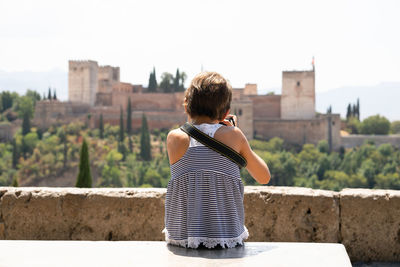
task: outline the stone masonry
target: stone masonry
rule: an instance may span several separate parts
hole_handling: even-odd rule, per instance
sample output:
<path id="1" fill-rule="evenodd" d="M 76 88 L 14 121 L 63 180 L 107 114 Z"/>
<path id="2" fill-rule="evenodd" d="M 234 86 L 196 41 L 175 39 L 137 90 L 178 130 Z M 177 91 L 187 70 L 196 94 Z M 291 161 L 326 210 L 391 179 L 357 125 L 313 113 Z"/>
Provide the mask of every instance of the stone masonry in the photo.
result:
<path id="1" fill-rule="evenodd" d="M 340 192 L 291 187 L 278 187 L 246 186 L 244 196 L 245 224 L 250 234 L 248 241 L 279 242 L 310 242 L 343 243 L 352 261 L 400 261 L 400 190 L 345 189 Z M 13 240 L 17 239 L 30 240 L 138 240 L 161 241 L 165 238 L 161 232 L 164 227 L 164 210 L 166 189 L 122 188 L 94 188 L 89 189 L 67 188 L 29 188 L 0 187 L 0 239 Z"/>

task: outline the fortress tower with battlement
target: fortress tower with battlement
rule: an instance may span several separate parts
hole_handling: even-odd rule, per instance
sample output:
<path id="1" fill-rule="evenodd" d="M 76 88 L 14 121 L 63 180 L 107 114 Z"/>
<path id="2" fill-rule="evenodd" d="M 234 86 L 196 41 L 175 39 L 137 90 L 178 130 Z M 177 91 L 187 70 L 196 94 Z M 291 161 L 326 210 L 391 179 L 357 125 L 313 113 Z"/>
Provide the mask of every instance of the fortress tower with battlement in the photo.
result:
<path id="1" fill-rule="evenodd" d="M 96 61 L 86 60 L 88 61 L 69 61 L 68 87 L 69 89 L 68 91 L 69 101 L 74 102 L 80 102 L 88 104 L 94 107 L 97 92 L 98 88 L 98 71 L 99 67 Z"/>
<path id="2" fill-rule="evenodd" d="M 311 119 L 315 117 L 315 74 L 314 69 L 310 71 L 283 71 L 282 76 L 282 84 L 281 107 L 281 119 Z"/>

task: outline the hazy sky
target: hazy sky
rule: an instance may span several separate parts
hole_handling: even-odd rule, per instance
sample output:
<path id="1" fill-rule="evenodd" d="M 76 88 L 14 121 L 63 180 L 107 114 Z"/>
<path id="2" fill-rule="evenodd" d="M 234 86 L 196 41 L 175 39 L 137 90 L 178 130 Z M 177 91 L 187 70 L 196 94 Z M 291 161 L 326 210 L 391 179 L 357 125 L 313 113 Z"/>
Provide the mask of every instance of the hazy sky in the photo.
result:
<path id="1" fill-rule="evenodd" d="M 63 1 L 59 0 L 0 0 L 0 71 L 46 71 L 56 68 L 67 70 L 69 59 L 93 59 L 104 65 L 121 66 L 121 81 L 147 85 L 150 70 L 155 66 L 158 75 L 166 71 L 175 73 L 177 67 L 187 72 L 189 78 L 202 69 L 218 71 L 229 79 L 235 87 L 241 87 L 247 82 L 258 83 L 259 89 L 281 87 L 281 70 L 311 68 L 311 58 L 315 55 L 317 91 L 323 91 L 342 86 L 357 85 L 372 85 L 389 81 L 400 81 L 400 1 L 381 0 L 377 1 L 362 0 L 308 1 L 293 0 L 265 1 L 213 1 L 147 0 L 143 1 L 101 0 L 94 1 L 74 0 Z"/>

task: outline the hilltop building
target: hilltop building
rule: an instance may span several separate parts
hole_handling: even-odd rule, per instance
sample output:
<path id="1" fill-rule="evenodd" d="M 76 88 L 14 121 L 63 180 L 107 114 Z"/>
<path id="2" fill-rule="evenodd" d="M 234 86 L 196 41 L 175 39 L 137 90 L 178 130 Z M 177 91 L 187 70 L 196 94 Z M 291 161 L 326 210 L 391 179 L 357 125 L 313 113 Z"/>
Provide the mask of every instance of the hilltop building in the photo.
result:
<path id="1" fill-rule="evenodd" d="M 92 127 L 97 127 L 101 113 L 105 122 L 114 125 L 119 125 L 120 106 L 126 111 L 128 101 L 131 101 L 132 113 L 132 128 L 136 130 L 140 129 L 142 113 L 146 114 L 150 129 L 172 128 L 183 123 L 187 120 L 182 107 L 184 92 L 168 93 L 150 93 L 141 85 L 120 82 L 120 67 L 104 66 L 99 66 L 97 61 L 88 61 L 69 61 L 68 87 L 69 93 L 69 102 L 61 102 L 41 101 L 36 104 L 35 120 L 38 125 L 45 127 L 55 123 L 65 123 L 78 118 L 83 119 L 88 119 Z M 307 143 L 317 144 L 322 139 L 328 140 L 333 150 L 341 146 L 340 133 L 340 114 L 315 114 L 315 71 L 314 66 L 311 70 L 299 71 L 283 71 L 282 78 L 282 95 L 257 95 L 257 84 L 247 84 L 242 88 L 234 88 L 231 112 L 237 115 L 239 126 L 249 139 L 255 138 L 268 139 L 275 137 L 280 137 L 289 143 L 301 145 Z"/>

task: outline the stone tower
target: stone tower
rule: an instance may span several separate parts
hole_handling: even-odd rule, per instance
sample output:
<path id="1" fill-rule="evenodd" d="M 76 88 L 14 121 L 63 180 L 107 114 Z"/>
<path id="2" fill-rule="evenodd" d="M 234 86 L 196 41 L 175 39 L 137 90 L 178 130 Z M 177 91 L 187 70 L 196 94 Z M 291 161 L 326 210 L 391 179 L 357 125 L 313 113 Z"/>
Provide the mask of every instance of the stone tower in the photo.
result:
<path id="1" fill-rule="evenodd" d="M 98 65 L 96 61 L 86 60 L 88 61 L 69 61 L 68 87 L 69 101 L 74 102 L 82 102 L 94 106 L 95 102 L 98 85 Z"/>
<path id="2" fill-rule="evenodd" d="M 313 70 L 307 71 L 283 71 L 282 76 L 282 85 L 281 108 L 281 119 L 311 119 L 315 117 L 315 72 L 313 67 Z"/>
<path id="3" fill-rule="evenodd" d="M 118 67 L 114 67 L 107 65 L 105 66 L 99 66 L 98 73 L 98 83 L 99 81 L 98 88 L 98 92 L 101 93 L 109 93 L 111 92 L 114 85 L 119 83 L 120 81 L 120 68 Z"/>

